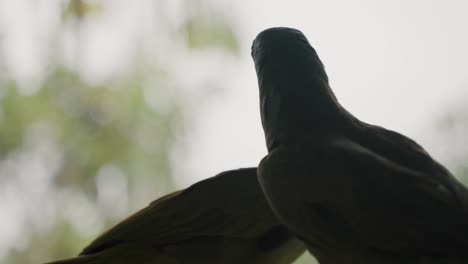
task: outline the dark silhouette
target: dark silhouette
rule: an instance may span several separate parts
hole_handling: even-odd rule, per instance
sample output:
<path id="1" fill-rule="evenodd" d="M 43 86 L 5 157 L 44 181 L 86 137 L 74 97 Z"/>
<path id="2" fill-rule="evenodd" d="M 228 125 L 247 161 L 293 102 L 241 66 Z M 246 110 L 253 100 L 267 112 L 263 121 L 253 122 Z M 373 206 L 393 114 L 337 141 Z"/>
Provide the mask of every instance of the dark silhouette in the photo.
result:
<path id="1" fill-rule="evenodd" d="M 354 264 L 371 263 L 468 263 L 468 191 L 449 171 L 436 161 L 420 146 L 410 139 L 396 132 L 362 122 L 345 110 L 338 102 L 330 88 L 324 67 L 315 51 L 301 32 L 290 28 L 271 28 L 260 33 L 253 42 L 252 53 L 257 73 L 260 92 L 261 116 L 269 154 L 262 160 L 258 169 L 260 184 L 273 210 L 284 224 L 305 242 L 310 252 L 323 264 L 350 263 Z"/>
<path id="2" fill-rule="evenodd" d="M 186 189 L 164 196 L 103 234 L 82 251 L 79 257 L 55 262 L 53 264 L 82 264 L 86 263 L 113 264 L 176 264 L 183 263 L 218 264 L 222 263 L 281 264 L 291 263 L 305 251 L 304 245 L 290 234 L 276 219 L 267 203 L 259 186 L 255 167 L 224 172 L 216 176 L 197 183 Z"/>

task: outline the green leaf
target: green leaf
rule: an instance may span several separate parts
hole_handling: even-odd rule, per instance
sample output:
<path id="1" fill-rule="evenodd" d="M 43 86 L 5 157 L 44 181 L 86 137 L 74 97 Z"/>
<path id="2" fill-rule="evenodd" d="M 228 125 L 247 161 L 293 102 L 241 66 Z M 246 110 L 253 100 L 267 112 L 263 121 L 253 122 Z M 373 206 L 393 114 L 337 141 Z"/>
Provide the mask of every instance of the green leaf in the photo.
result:
<path id="1" fill-rule="evenodd" d="M 190 48 L 195 49 L 220 48 L 233 53 L 237 55 L 239 52 L 239 45 L 236 34 L 228 21 L 220 16 L 214 15 L 212 16 L 194 16 L 188 19 L 184 25 L 183 32 L 187 40 L 187 43 Z"/>

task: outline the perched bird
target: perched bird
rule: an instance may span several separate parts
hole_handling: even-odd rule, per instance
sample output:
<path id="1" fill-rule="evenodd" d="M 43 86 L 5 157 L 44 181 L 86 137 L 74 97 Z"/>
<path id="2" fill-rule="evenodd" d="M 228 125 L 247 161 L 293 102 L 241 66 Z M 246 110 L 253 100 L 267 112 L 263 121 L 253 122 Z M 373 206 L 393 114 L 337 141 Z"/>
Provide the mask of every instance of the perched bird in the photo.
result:
<path id="1" fill-rule="evenodd" d="M 269 154 L 259 163 L 258 174 L 260 184 L 273 211 L 284 224 L 306 244 L 310 252 L 323 264 L 437 263 L 468 263 L 468 191 L 447 169 L 436 161 L 419 145 L 412 140 L 396 132 L 362 122 L 344 109 L 338 102 L 330 87 L 325 69 L 316 52 L 301 31 L 289 28 L 270 28 L 258 34 L 253 43 L 252 52 L 259 83 L 261 116 Z"/>
<path id="2" fill-rule="evenodd" d="M 56 264 L 186 264 L 237 264 L 241 263 L 262 264 L 282 264 L 291 263 L 305 251 L 304 244 L 291 235 L 277 220 L 267 203 L 259 186 L 255 167 L 224 172 L 195 184 L 184 190 L 172 193 L 157 200 L 101 235 L 81 252 L 80 256 L 51 263 Z"/>

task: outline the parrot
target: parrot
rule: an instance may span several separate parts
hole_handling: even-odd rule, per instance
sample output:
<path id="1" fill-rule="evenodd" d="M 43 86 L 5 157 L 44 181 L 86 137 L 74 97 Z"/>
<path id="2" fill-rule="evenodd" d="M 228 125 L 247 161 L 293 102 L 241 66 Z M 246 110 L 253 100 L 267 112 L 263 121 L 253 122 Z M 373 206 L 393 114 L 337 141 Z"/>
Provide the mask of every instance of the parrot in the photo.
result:
<path id="1" fill-rule="evenodd" d="M 51 264 L 179 264 L 183 263 L 200 264 L 237 264 L 241 263 L 252 264 L 286 264 L 291 263 L 306 251 L 305 245 L 288 231 L 277 219 L 271 210 L 258 183 L 257 168 L 244 168 L 223 172 L 194 184 L 186 189 L 171 193 L 158 199 L 105 232 L 87 246 L 77 257 L 48 263 Z"/>
<path id="2" fill-rule="evenodd" d="M 408 137 L 386 128 L 361 121 L 342 106 L 331 89 L 325 68 L 316 51 L 302 32 L 298 29 L 283 27 L 273 27 L 260 32 L 253 41 L 251 53 L 256 71 L 259 91 L 260 113 L 268 153 L 260 162 L 257 172 L 261 188 L 274 213 L 283 224 L 306 245 L 308 251 L 322 264 L 442 264 L 468 263 L 468 190 L 450 171 L 437 161 L 420 145 Z"/>

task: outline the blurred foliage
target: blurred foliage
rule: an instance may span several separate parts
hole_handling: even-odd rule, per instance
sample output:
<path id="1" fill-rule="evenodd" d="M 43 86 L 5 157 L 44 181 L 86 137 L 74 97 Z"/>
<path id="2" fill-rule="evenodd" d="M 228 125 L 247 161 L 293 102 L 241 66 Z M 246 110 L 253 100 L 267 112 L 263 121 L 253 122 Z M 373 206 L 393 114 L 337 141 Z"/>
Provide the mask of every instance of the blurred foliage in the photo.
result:
<path id="1" fill-rule="evenodd" d="M 441 117 L 437 119 L 435 130 L 435 133 L 438 139 L 438 151 L 443 154 L 442 161 L 455 175 L 458 178 L 466 185 L 468 185 L 468 136 L 468 108 L 464 102 L 459 103 L 455 103 L 449 106 Z M 461 98 L 466 98 L 462 96 Z"/>
<path id="2" fill-rule="evenodd" d="M 133 192 L 160 193 L 173 189 L 170 166 L 168 158 L 174 138 L 174 131 L 181 129 L 180 123 L 182 110 L 178 101 L 173 101 L 169 108 L 159 112 L 153 109 L 145 103 L 143 89 L 144 76 L 136 75 L 121 86 L 92 86 L 81 81 L 77 74 L 65 68 L 57 67 L 50 75 L 35 95 L 26 96 L 19 94 L 14 82 L 5 87 L 1 108 L 3 116 L 0 120 L 0 154 L 3 159 L 22 147 L 31 128 L 41 124 L 46 127 L 47 131 L 60 148 L 59 152 L 63 155 L 60 167 L 52 179 L 56 189 L 67 188 L 78 189 L 93 201 L 97 200 L 96 179 L 99 170 L 109 164 L 117 165 L 128 177 L 128 190 L 131 200 Z M 53 259 L 59 257 L 74 255 L 90 238 L 79 234 L 70 223 L 58 221 L 48 233 L 36 234 L 31 230 L 33 239 L 28 249 L 18 254 L 13 254 L 7 263 L 28 263 L 38 259 Z M 107 215 L 102 215 L 106 227 L 117 219 L 105 219 Z M 150 185 L 140 184 L 137 191 L 134 185 L 144 178 Z M 147 190 L 141 190 L 142 185 L 147 187 Z M 133 204 L 130 209 L 134 210 L 137 206 Z M 164 89 L 164 87 L 155 87 L 155 89 Z M 28 259 L 31 254 L 35 257 Z"/>
<path id="3" fill-rule="evenodd" d="M 183 28 L 187 37 L 188 44 L 192 48 L 203 48 L 220 47 L 236 54 L 239 52 L 239 45 L 236 36 L 231 27 L 222 17 L 216 16 L 212 16 L 208 17 L 204 16 L 194 16 L 188 19 Z"/>
<path id="4" fill-rule="evenodd" d="M 307 252 L 306 252 L 294 262 L 296 263 L 294 264 L 313 264 L 317 263 L 317 262 L 314 257 L 313 257 Z"/>
<path id="5" fill-rule="evenodd" d="M 137 210 L 159 196 L 174 189 L 171 166 L 169 156 L 177 135 L 183 133 L 184 110 L 182 95 L 174 85 L 169 85 L 172 74 L 156 61 L 148 63 L 138 51 L 130 71 L 98 84 L 86 82 L 74 65 L 65 64 L 54 49 L 60 44 L 51 43 L 47 52 L 51 53 L 45 78 L 35 93 L 23 93 L 19 82 L 6 74 L 0 76 L 0 176 L 0 191 L 12 201 L 11 211 L 15 212 L 15 207 L 24 208 L 17 216 L 20 233 L 11 243 L 0 263 L 34 263 L 74 256 L 91 240 L 108 227 L 121 220 L 131 212 Z M 203 11 L 182 17 L 181 28 L 176 28 L 175 33 L 183 36 L 172 41 L 187 41 L 180 46 L 190 49 L 221 49 L 229 53 L 238 53 L 238 42 L 231 23 L 206 4 Z M 89 15 L 98 16 L 105 11 L 106 6 L 97 1 L 69 0 L 49 3 L 60 5 L 62 12 L 62 24 L 55 32 L 58 36 L 67 30 L 80 34 L 76 27 Z M 116 184 L 121 183 L 108 189 L 102 189 L 102 183 Z M 151 101 L 154 96 L 165 97 Z M 71 19 L 77 23 L 65 23 Z M 4 64 L 0 56 L 0 67 Z M 4 213 L 9 213 L 6 207 Z M 50 41 L 57 41 L 57 37 Z"/>
<path id="6" fill-rule="evenodd" d="M 63 13 L 63 17 L 64 19 L 73 18 L 78 18 L 78 19 L 82 18 L 91 14 L 98 13 L 102 11 L 103 7 L 99 2 L 95 2 L 91 3 L 86 1 L 80 0 L 70 0 L 66 6 Z"/>
<path id="7" fill-rule="evenodd" d="M 19 94 L 13 82 L 6 90 L 2 102 L 3 117 L 0 121 L 0 144 L 2 151 L 0 155 L 4 156 L 19 147 L 24 140 L 24 135 L 29 126 L 40 121 L 54 128 L 56 138 L 63 149 L 66 156 L 61 171 L 55 179 L 58 184 L 84 184 L 88 177 L 93 177 L 101 166 L 110 162 L 116 162 L 122 165 L 128 173 L 133 174 L 132 165 L 147 171 L 159 170 L 168 175 L 167 161 L 166 156 L 173 138 L 172 130 L 177 129 L 177 122 L 180 118 L 180 107 L 176 101 L 169 111 L 161 112 L 153 111 L 144 101 L 142 81 L 143 77 L 139 76 L 120 87 L 94 87 L 82 82 L 76 74 L 64 68 L 57 68 L 50 76 L 38 92 L 30 97 Z M 153 147 L 148 148 L 147 143 Z M 79 172 L 82 176 L 75 174 Z"/>

